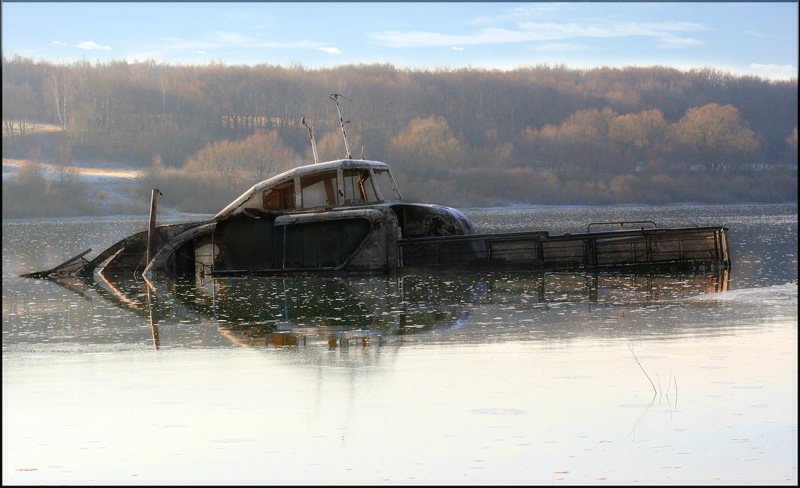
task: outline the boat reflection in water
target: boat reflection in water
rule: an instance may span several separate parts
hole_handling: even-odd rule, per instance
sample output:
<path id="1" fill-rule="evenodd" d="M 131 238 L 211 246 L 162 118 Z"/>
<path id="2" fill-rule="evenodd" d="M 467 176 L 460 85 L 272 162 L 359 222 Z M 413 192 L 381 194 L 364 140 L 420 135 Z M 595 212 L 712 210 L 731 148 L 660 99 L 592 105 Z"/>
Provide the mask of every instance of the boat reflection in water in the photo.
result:
<path id="1" fill-rule="evenodd" d="M 696 298 L 727 290 L 728 270 L 718 275 L 650 275 L 573 273 L 465 273 L 442 275 L 423 275 L 334 277 L 306 276 L 217 278 L 200 281 L 176 278 L 151 281 L 122 278 L 102 281 L 98 286 L 89 281 L 59 282 L 80 293 L 89 286 L 119 306 L 149 317 L 155 346 L 160 348 L 159 324 L 170 324 L 185 328 L 197 326 L 212 327 L 234 344 L 250 347 L 302 347 L 326 345 L 330 348 L 364 347 L 403 343 L 409 340 L 441 340 L 445 332 L 457 333 L 459 342 L 486 341 L 488 333 L 519 334 L 555 339 L 597 332 L 598 314 L 617 314 L 613 327 L 603 329 L 602 334 L 631 333 L 631 327 L 652 327 L 636 321 L 630 311 L 669 307 L 678 309 L 692 306 Z M 659 321 L 659 331 L 685 325 L 681 320 Z M 593 321 L 581 320 L 580 314 L 594 314 Z M 618 320 L 627 310 L 628 320 Z M 564 316 L 567 309 L 573 317 Z"/>

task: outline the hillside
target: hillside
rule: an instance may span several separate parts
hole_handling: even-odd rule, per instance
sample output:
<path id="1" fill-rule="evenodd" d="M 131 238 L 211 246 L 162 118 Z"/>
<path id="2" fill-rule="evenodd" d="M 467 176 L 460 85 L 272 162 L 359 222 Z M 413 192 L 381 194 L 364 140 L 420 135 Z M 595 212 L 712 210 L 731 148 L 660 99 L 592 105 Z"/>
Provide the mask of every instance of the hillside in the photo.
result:
<path id="1" fill-rule="evenodd" d="M 46 190 L 52 199 L 62 194 L 60 212 L 101 211 L 94 203 L 99 191 L 62 176 L 72 167 L 128 168 L 141 174 L 127 186 L 136 201 L 154 186 L 169 191 L 181 211 L 214 212 L 257 180 L 312 160 L 307 128 L 299 123 L 304 117 L 312 129 L 322 161 L 345 156 L 338 113 L 328 94 L 339 93 L 352 156 L 390 162 L 408 199 L 460 206 L 523 204 L 582 204 L 797 201 L 797 82 L 737 76 L 709 68 L 684 71 L 663 67 L 572 69 L 562 66 L 539 65 L 507 71 L 468 69 L 430 71 L 403 69 L 390 65 L 359 65 L 313 70 L 281 66 L 178 65 L 124 62 L 54 64 L 13 55 L 3 57 L 3 159 L 51 164 L 60 176 L 45 188 L 42 178 L 4 178 L 4 217 L 7 200 L 23 214 L 31 204 L 17 201 Z"/>

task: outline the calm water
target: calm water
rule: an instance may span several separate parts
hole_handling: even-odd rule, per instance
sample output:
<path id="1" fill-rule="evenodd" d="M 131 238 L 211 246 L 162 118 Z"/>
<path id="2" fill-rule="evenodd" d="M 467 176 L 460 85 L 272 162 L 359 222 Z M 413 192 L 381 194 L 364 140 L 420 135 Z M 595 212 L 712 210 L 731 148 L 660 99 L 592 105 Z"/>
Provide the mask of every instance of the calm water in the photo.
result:
<path id="1" fill-rule="evenodd" d="M 90 247 L 93 255 L 129 233 L 146 228 L 146 217 L 3 221 L 3 483 L 417 483 L 704 483 L 797 484 L 797 205 L 732 206 L 467 209 L 479 232 L 545 229 L 555 233 L 584 231 L 589 222 L 655 220 L 660 225 L 723 225 L 728 227 L 733 265 L 729 275 L 473 274 L 386 277 L 229 279 L 204 282 L 156 280 L 155 291 L 134 280 L 109 283 L 53 282 L 18 278 L 18 274 L 48 268 Z"/>

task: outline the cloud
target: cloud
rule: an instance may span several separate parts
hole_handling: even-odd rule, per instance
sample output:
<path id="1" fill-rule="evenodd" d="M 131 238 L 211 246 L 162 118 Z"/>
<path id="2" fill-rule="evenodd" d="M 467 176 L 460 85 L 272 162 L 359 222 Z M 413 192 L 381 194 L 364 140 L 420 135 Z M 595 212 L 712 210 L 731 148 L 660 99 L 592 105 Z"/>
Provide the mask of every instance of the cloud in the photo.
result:
<path id="1" fill-rule="evenodd" d="M 245 45 L 253 41 L 249 38 L 238 33 L 226 32 L 216 32 L 215 35 L 218 40 L 226 44 Z"/>
<path id="2" fill-rule="evenodd" d="M 284 42 L 262 41 L 232 32 L 214 32 L 212 40 L 193 40 L 177 38 L 162 38 L 165 44 L 159 47 L 163 49 L 174 50 L 185 50 L 205 54 L 206 50 L 226 48 L 255 49 L 294 49 L 317 50 L 335 55 L 343 53 L 340 49 L 317 42 L 305 40 Z"/>
<path id="3" fill-rule="evenodd" d="M 186 39 L 171 37 L 167 37 L 160 39 L 167 44 L 160 46 L 161 49 L 178 50 L 188 50 L 193 51 L 227 47 L 251 47 L 254 41 L 250 38 L 237 33 L 227 32 L 214 32 L 211 40 L 202 40 Z"/>
<path id="4" fill-rule="evenodd" d="M 482 25 L 490 25 L 505 22 L 510 22 L 517 23 L 521 20 L 525 20 L 535 18 L 540 18 L 552 12 L 561 10 L 572 6 L 568 3 L 559 3 L 553 2 L 551 3 L 544 3 L 532 5 L 519 6 L 496 15 L 490 16 L 481 16 L 470 21 L 471 24 Z"/>
<path id="5" fill-rule="evenodd" d="M 339 49 L 334 47 L 329 47 L 317 42 L 305 40 L 300 41 L 280 42 L 275 42 L 271 41 L 267 42 L 262 42 L 249 44 L 243 47 L 282 49 L 298 49 L 321 50 L 333 54 L 338 54 L 342 52 Z"/>
<path id="6" fill-rule="evenodd" d="M 766 34 L 757 31 L 751 30 L 745 30 L 745 34 L 749 36 L 763 39 L 774 40 L 779 40 L 784 38 L 778 35 Z"/>
<path id="7" fill-rule="evenodd" d="M 543 44 L 537 48 L 538 51 L 545 52 L 572 52 L 584 50 L 588 47 L 583 44 L 579 44 L 559 42 L 552 42 Z"/>
<path id="8" fill-rule="evenodd" d="M 90 41 L 82 41 L 75 46 L 81 49 L 94 50 L 111 50 L 111 46 L 101 46 L 94 42 Z"/>
<path id="9" fill-rule="evenodd" d="M 417 47 L 446 46 L 456 44 L 479 44 L 475 38 L 471 38 L 467 36 L 456 36 L 420 31 L 410 31 L 406 32 L 390 31 L 383 31 L 385 32 L 368 34 L 368 36 L 383 43 L 387 46 L 396 48 L 413 47 Z"/>
<path id="10" fill-rule="evenodd" d="M 57 47 L 65 47 L 69 45 L 65 42 L 59 41 L 53 41 L 49 44 L 52 46 Z"/>
<path id="11" fill-rule="evenodd" d="M 454 46 L 453 48 L 452 46 L 452 50 L 457 51 L 462 51 L 466 50 L 462 47 Z"/>
<path id="12" fill-rule="evenodd" d="M 229 20 L 247 20 L 252 18 L 253 14 L 250 12 L 239 10 L 234 11 L 227 11 L 223 13 L 224 17 Z"/>
<path id="13" fill-rule="evenodd" d="M 761 75 L 771 77 L 769 78 L 784 79 L 788 79 L 793 78 L 797 79 L 798 75 L 798 68 L 792 65 L 759 64 L 755 63 L 749 64 L 749 69 Z"/>
<path id="14" fill-rule="evenodd" d="M 669 35 L 665 35 L 659 38 L 659 43 L 656 47 L 667 48 L 685 48 L 687 47 L 703 45 L 702 42 L 695 39 L 679 37 Z"/>
<path id="15" fill-rule="evenodd" d="M 701 44 L 696 40 L 674 36 L 675 32 L 693 32 L 709 30 L 709 28 L 701 24 L 690 22 L 643 23 L 629 22 L 606 24 L 582 25 L 575 23 L 550 23 L 522 22 L 516 28 L 484 27 L 471 34 L 465 35 L 451 35 L 433 32 L 419 31 L 388 31 L 372 33 L 369 36 L 389 47 L 399 48 L 410 47 L 439 47 L 457 45 L 477 45 L 500 44 L 545 41 L 560 41 L 578 38 L 601 38 L 652 37 L 658 39 L 661 47 L 683 47 Z"/>
<path id="16" fill-rule="evenodd" d="M 166 44 L 158 47 L 165 49 L 173 49 L 178 50 L 182 49 L 191 50 L 206 49 L 220 47 L 219 43 L 213 43 L 205 41 L 188 40 L 179 38 L 168 37 L 162 39 Z"/>
<path id="17" fill-rule="evenodd" d="M 251 29 L 271 29 L 275 27 L 275 21 L 270 15 L 266 15 L 257 10 L 247 9 L 249 10 L 230 10 L 223 13 L 222 16 L 225 20 L 232 22 L 238 27 L 246 25 Z"/>

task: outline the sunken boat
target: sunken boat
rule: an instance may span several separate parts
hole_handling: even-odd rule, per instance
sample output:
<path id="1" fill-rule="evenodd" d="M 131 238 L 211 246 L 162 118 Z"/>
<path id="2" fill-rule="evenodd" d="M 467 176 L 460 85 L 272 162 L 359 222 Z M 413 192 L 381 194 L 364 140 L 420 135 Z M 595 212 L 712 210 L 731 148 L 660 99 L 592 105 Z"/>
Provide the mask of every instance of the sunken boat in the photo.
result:
<path id="1" fill-rule="evenodd" d="M 550 270 L 719 273 L 731 267 L 725 226 L 660 228 L 654 221 L 588 223 L 586 232 L 551 235 L 546 229 L 507 233 L 477 234 L 470 220 L 458 209 L 439 205 L 404 202 L 388 163 L 351 158 L 343 121 L 339 112 L 346 158 L 318 163 L 313 130 L 307 125 L 315 160 L 314 164 L 298 167 L 257 183 L 207 221 L 155 226 L 158 190 L 153 189 L 149 228 L 121 240 L 89 259 L 90 249 L 49 270 L 22 275 L 37 278 L 72 276 L 114 278 L 124 274 L 148 278 L 158 274 L 208 276 L 332 273 L 388 273 L 442 270 L 488 270 L 543 271 Z M 339 110 L 338 95 L 331 95 Z"/>

